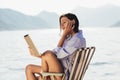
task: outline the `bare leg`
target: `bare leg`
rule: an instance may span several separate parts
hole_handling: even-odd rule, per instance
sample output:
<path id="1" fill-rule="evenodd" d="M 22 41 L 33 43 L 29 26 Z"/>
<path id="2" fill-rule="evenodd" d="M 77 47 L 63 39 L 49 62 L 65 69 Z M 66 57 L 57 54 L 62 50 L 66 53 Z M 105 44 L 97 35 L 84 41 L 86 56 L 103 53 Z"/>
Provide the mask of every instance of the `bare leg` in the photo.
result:
<path id="1" fill-rule="evenodd" d="M 42 69 L 45 69 L 42 71 L 55 72 L 63 72 L 63 68 L 61 64 L 57 58 L 51 51 L 48 51 L 45 53 L 44 54 L 42 57 Z M 56 77 L 55 76 L 56 80 L 61 80 L 61 77 Z"/>
<path id="2" fill-rule="evenodd" d="M 37 77 L 35 77 L 35 73 L 36 73 L 40 74 L 41 70 L 41 66 L 30 64 L 28 66 L 27 64 L 26 71 L 26 79 L 29 80 L 37 80 Z"/>
<path id="3" fill-rule="evenodd" d="M 40 72 L 63 72 L 63 70 L 62 66 L 57 58 L 51 51 L 48 51 L 46 52 L 41 56 L 42 60 L 42 66 L 33 65 L 31 64 L 26 67 L 26 76 L 27 80 L 36 80 L 39 79 L 35 76 L 35 72 L 36 73 L 40 74 Z M 56 77 L 55 76 L 56 80 L 61 80 L 61 77 Z"/>

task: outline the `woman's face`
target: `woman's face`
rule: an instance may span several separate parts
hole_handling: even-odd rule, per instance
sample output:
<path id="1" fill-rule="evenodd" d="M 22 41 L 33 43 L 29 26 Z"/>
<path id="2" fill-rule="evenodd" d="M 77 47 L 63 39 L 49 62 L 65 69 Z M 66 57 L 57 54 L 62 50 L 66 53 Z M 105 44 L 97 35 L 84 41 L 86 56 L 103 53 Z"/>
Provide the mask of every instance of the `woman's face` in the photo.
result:
<path id="1" fill-rule="evenodd" d="M 64 30 L 67 25 L 69 21 L 70 20 L 66 17 L 62 17 L 61 20 L 60 26 L 62 30 L 63 29 Z"/>

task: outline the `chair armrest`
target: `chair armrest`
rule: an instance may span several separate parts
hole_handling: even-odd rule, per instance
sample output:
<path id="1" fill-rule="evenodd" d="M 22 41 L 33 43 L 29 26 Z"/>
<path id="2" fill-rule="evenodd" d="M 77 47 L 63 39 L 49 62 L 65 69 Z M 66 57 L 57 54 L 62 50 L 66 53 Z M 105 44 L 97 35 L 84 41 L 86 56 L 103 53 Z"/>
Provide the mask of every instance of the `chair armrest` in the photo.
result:
<path id="1" fill-rule="evenodd" d="M 41 75 L 44 76 L 63 76 L 64 74 L 65 73 L 61 73 L 49 72 L 42 72 Z"/>

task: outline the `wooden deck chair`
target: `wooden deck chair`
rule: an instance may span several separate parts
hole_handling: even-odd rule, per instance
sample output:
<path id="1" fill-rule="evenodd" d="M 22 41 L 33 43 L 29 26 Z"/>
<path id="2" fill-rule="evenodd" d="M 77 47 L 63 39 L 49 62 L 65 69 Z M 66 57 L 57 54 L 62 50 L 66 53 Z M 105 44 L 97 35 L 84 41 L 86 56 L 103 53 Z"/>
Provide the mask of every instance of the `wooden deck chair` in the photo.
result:
<path id="1" fill-rule="evenodd" d="M 62 76 L 62 80 L 66 80 L 65 78 L 68 70 L 69 70 L 70 65 L 73 63 L 72 69 L 69 76 L 67 80 L 79 80 L 83 80 L 83 78 L 87 69 L 90 62 L 95 51 L 95 47 L 85 47 L 87 48 L 82 48 L 77 50 L 76 53 L 73 54 L 71 59 L 69 63 L 67 68 L 64 73 L 57 73 L 45 72 L 41 73 L 42 77 L 43 80 L 45 80 L 46 75 L 47 76 L 51 76 L 51 80 L 56 80 L 54 79 L 55 77 L 56 76 Z"/>

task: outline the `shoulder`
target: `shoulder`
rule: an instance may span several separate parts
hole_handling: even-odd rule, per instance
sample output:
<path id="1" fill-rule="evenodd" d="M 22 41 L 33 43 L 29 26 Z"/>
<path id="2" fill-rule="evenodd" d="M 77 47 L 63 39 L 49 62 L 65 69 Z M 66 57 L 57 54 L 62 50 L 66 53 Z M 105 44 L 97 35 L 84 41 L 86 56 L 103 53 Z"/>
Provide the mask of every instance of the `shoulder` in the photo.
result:
<path id="1" fill-rule="evenodd" d="M 76 37 L 76 42 L 85 43 L 86 45 L 86 40 L 84 36 L 83 35 L 83 31 L 81 29 L 77 34 L 76 32 L 75 39 Z"/>
<path id="2" fill-rule="evenodd" d="M 78 30 L 80 31 L 78 32 L 74 35 L 74 39 L 75 39 L 79 40 L 84 38 L 83 35 L 83 31 L 82 30 Z"/>

